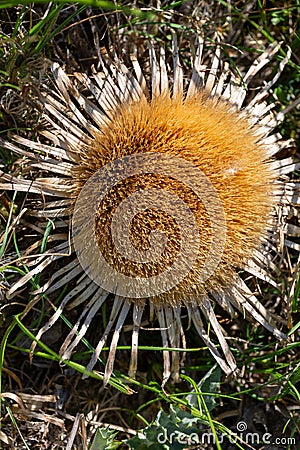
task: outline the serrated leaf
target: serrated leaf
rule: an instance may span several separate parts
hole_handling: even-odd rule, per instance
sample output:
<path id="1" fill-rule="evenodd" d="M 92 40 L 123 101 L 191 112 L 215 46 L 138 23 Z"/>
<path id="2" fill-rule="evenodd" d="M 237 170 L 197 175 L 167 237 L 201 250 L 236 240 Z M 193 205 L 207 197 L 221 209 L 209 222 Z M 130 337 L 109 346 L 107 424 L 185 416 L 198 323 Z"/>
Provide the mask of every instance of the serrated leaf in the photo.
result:
<path id="1" fill-rule="evenodd" d="M 182 450 L 188 447 L 190 443 L 194 444 L 199 443 L 199 429 L 194 426 L 199 420 L 189 413 L 182 410 L 171 405 L 170 410 L 170 416 L 161 410 L 158 414 L 154 422 L 133 438 L 129 439 L 126 443 L 130 449 L 137 450 L 151 449 L 156 450 Z"/>
<path id="2" fill-rule="evenodd" d="M 119 442 L 114 441 L 117 434 L 118 433 L 108 428 L 98 428 L 96 431 L 94 438 L 89 450 L 113 450 L 119 447 L 121 443 Z"/>
<path id="3" fill-rule="evenodd" d="M 170 448 L 169 447 L 163 444 L 159 444 L 156 440 L 156 443 L 151 442 L 146 439 L 142 439 L 139 432 L 139 435 L 136 436 L 126 441 L 126 443 L 130 449 L 135 450 L 147 450 L 151 449 L 156 450 L 167 450 Z"/>
<path id="4" fill-rule="evenodd" d="M 158 413 L 157 418 L 156 416 L 155 423 L 156 423 L 162 427 L 164 428 L 167 427 L 168 423 L 170 420 L 169 416 L 162 410 L 161 409 Z"/>
<path id="5" fill-rule="evenodd" d="M 183 423 L 186 427 L 192 426 L 199 421 L 199 419 L 188 412 L 178 408 L 176 408 L 172 405 L 171 404 L 170 411 L 170 416 L 171 420 L 177 423 L 179 422 Z"/>
<path id="6" fill-rule="evenodd" d="M 207 373 L 200 381 L 197 385 L 201 392 L 214 394 L 218 393 L 219 388 L 220 384 L 221 370 L 219 366 L 215 365 L 210 369 Z M 203 395 L 203 400 L 205 403 L 208 411 L 212 411 L 217 405 L 214 395 Z M 194 407 L 198 409 L 198 396 L 197 392 L 193 391 L 186 397 L 189 404 Z"/>

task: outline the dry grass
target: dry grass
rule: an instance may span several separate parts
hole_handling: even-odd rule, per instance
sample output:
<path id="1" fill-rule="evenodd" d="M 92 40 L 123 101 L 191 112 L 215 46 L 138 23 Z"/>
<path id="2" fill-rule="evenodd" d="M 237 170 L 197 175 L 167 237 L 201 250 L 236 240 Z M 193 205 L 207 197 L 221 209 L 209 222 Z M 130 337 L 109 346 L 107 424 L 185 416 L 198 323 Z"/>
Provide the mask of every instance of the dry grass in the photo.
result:
<path id="1" fill-rule="evenodd" d="M 41 222 L 28 219 L 24 206 L 26 195 L 19 194 L 15 197 L 5 191 L 1 196 L 1 238 L 3 261 L 0 310 L 1 338 L 1 415 L 0 448 L 37 449 L 88 449 L 96 429 L 108 426 L 117 432 L 115 443 L 124 441 L 153 420 L 160 409 L 168 410 L 170 403 L 187 409 L 184 393 L 191 390 L 190 384 L 183 380 L 176 386 L 168 383 L 164 392 L 160 386 L 162 375 L 161 351 L 149 351 L 154 345 L 161 346 L 154 332 L 145 331 L 143 335 L 145 347 L 140 353 L 138 381 L 128 386 L 126 376 L 114 379 L 115 384 L 123 393 L 111 386 L 105 388 L 99 379 L 81 379 L 92 350 L 83 341 L 72 365 L 65 365 L 57 354 L 71 323 L 75 323 L 81 311 L 81 306 L 72 310 L 43 336 L 44 347 L 37 346 L 34 357 L 28 355 L 32 337 L 51 314 L 53 305 L 45 298 L 38 302 L 31 292 L 43 285 L 39 275 L 31 279 L 32 289 L 21 290 L 13 301 L 6 300 L 5 294 L 16 278 L 16 271 L 28 272 L 31 258 L 24 258 L 24 252 L 30 246 L 35 246 L 43 253 L 52 239 L 63 239 L 58 224 L 53 238 L 50 223 L 46 230 Z M 299 3 L 291 1 L 279 6 L 274 2 L 247 2 L 244 6 L 230 2 L 185 2 L 162 10 L 151 4 L 145 9 L 154 12 L 155 20 L 90 8 L 78 10 L 76 5 L 34 5 L 1 10 L 2 46 L 0 57 L 1 136 L 17 129 L 20 134 L 33 139 L 44 124 L 39 122 L 41 106 L 35 94 L 41 85 L 52 88 L 52 81 L 47 72 L 48 60 L 56 60 L 71 73 L 79 69 L 89 74 L 92 63 L 96 65 L 100 45 L 116 45 L 117 51 L 132 50 L 132 42 L 138 42 L 139 57 L 146 59 L 147 40 L 150 35 L 156 40 L 171 43 L 169 28 L 163 24 L 170 22 L 179 33 L 183 54 L 183 65 L 188 68 L 190 56 L 189 42 L 199 28 L 212 38 L 217 28 L 226 56 L 243 71 L 250 65 L 254 55 L 274 39 L 283 40 L 282 53 L 289 44 L 293 51 L 291 61 L 273 92 L 279 108 L 287 108 L 289 104 L 296 104 L 299 95 L 300 65 L 298 25 Z M 273 438 L 295 438 L 299 443 L 299 358 L 298 335 L 299 260 L 296 251 L 285 249 L 280 261 L 275 261 L 281 290 L 276 290 L 264 283 L 258 284 L 253 276 L 248 281 L 255 291 L 264 297 L 264 303 L 273 315 L 285 314 L 289 326 L 294 328 L 286 347 L 276 343 L 270 335 L 260 327 L 250 325 L 241 317 L 236 317 L 232 323 L 217 308 L 216 313 L 232 340 L 231 348 L 238 360 L 240 375 L 235 381 L 221 378 L 221 385 L 213 393 L 219 405 L 210 413 L 216 422 L 232 429 L 232 422 L 245 421 L 251 430 L 271 433 Z M 198 382 L 214 363 L 193 329 L 188 332 L 185 373 Z M 299 110 L 293 109 L 287 115 L 280 130 L 286 139 L 299 137 Z M 129 325 L 122 339 L 116 363 L 119 374 L 126 374 L 131 331 Z M 27 168 L 11 151 L 0 149 L 1 162 L 16 176 Z M 98 323 L 105 325 L 110 312 L 104 308 L 96 317 L 86 337 L 89 346 L 96 346 Z M 287 443 L 253 447 L 268 449 L 298 448 Z M 73 287 L 72 283 L 62 288 L 60 296 L 50 298 L 57 306 L 67 290 Z M 275 58 L 274 63 L 261 74 L 263 80 L 278 66 Z M 144 322 L 143 328 L 155 328 L 159 324 Z M 56 268 L 62 267 L 67 260 L 62 257 Z M 235 444 L 228 444 L 224 449 L 236 448 Z M 119 448 L 129 448 L 122 442 Z M 44 279 L 51 275 L 45 270 Z M 58 31 L 51 37 L 52 30 Z"/>

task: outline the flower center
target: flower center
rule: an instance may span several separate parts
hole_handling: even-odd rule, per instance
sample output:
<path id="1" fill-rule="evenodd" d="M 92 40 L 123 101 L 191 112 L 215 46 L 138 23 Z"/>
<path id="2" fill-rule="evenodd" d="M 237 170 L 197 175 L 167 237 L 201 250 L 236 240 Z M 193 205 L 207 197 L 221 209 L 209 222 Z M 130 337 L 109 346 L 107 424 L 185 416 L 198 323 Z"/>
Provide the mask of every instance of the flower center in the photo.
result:
<path id="1" fill-rule="evenodd" d="M 132 278 L 149 278 L 158 276 L 170 268 L 182 252 L 184 229 L 170 209 L 164 208 L 164 202 L 177 197 L 178 203 L 174 200 L 174 210 L 184 203 L 191 213 L 197 226 L 197 254 L 185 277 L 175 286 L 159 297 L 161 302 L 180 297 L 183 293 L 204 292 L 207 288 L 230 281 L 236 268 L 241 268 L 261 242 L 266 233 L 268 222 L 273 205 L 271 186 L 275 176 L 268 161 L 264 147 L 257 142 L 256 129 L 251 127 L 246 117 L 226 102 L 210 98 L 204 93 L 186 101 L 181 99 L 173 100 L 167 96 L 160 96 L 151 101 L 141 100 L 135 103 L 120 106 L 110 124 L 99 131 L 90 146 L 83 150 L 82 164 L 74 171 L 77 193 L 93 174 L 107 164 L 128 155 L 155 153 L 183 159 L 202 172 L 211 185 L 219 201 L 212 199 L 211 192 L 204 187 L 200 197 L 186 182 L 189 171 L 180 177 L 174 165 L 174 177 L 162 173 L 148 172 L 135 174 L 115 184 L 97 206 L 95 217 L 95 238 L 100 251 L 106 260 L 117 272 Z M 220 204 L 224 211 L 226 241 L 223 249 L 216 268 L 207 281 L 203 282 L 201 276 L 211 250 L 216 231 L 211 224 L 218 221 L 217 208 L 214 212 L 214 204 Z M 118 247 L 112 231 L 116 212 L 126 199 L 132 196 L 135 200 L 133 217 L 127 220 L 129 210 L 125 208 L 118 220 L 122 231 L 120 240 L 127 243 L 128 255 Z M 161 204 L 157 201 L 158 196 L 164 199 Z M 121 227 L 123 221 L 128 225 Z"/>

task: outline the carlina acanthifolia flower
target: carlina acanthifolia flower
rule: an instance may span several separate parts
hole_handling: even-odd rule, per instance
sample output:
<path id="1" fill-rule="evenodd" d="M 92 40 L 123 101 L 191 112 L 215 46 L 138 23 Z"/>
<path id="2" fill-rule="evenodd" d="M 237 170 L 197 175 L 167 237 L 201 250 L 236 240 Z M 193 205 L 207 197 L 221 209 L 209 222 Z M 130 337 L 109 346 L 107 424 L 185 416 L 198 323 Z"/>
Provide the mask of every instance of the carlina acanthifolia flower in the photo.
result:
<path id="1" fill-rule="evenodd" d="M 61 358 L 68 359 L 89 328 L 93 318 L 105 302 L 115 294 L 106 329 L 97 331 L 101 336 L 87 369 L 93 369 L 107 340 L 111 343 L 103 380 L 107 383 L 112 373 L 119 336 L 130 311 L 132 315 L 132 346 L 129 373 L 133 378 L 137 369 L 138 339 L 145 307 L 149 302 L 151 315 L 159 320 L 163 348 L 186 346 L 181 316 L 183 309 L 215 359 L 227 375 L 236 371 L 236 364 L 214 311 L 215 303 L 232 317 L 235 310 L 261 324 L 280 339 L 286 337 L 238 272 L 242 270 L 275 286 L 272 276 L 273 259 L 283 235 L 286 244 L 299 251 L 298 245 L 286 237 L 299 235 L 298 227 L 287 225 L 285 220 L 300 202 L 296 193 L 299 186 L 286 176 L 300 166 L 289 157 L 277 157 L 293 145 L 291 141 L 284 141 L 279 133 L 273 131 L 283 118 L 264 100 L 285 66 L 288 56 L 281 62 L 277 75 L 257 91 L 251 101 L 247 101 L 248 85 L 258 72 L 269 62 L 280 46 L 274 44 L 258 57 L 243 77 L 235 76 L 222 60 L 220 46 L 213 52 L 206 50 L 204 40 L 199 37 L 191 75 L 189 80 L 181 64 L 175 35 L 173 41 L 173 71 L 168 68 L 164 49 L 149 45 L 149 71 L 144 71 L 136 57 L 132 55 L 128 67 L 117 57 L 111 58 L 103 51 L 100 61 L 101 68 L 90 77 L 83 73 L 75 73 L 71 79 L 56 62 L 51 67 L 57 90 L 45 89 L 40 98 L 44 108 L 43 118 L 50 125 L 41 132 L 41 143 L 16 135 L 11 136 L 11 141 L 1 141 L 1 145 L 25 157 L 31 176 L 19 178 L 3 173 L 1 187 L 30 193 L 35 198 L 28 211 L 35 218 L 56 219 L 56 225 L 72 228 L 72 236 L 35 259 L 33 269 L 11 287 L 9 293 L 11 297 L 33 276 L 68 254 L 69 262 L 54 271 L 51 278 L 37 294 L 52 295 L 70 281 L 76 284 L 66 295 L 48 322 L 37 334 L 37 340 L 57 321 L 64 310 L 84 305 L 80 316 L 61 347 Z M 180 364 L 179 353 L 164 351 L 163 384 L 171 377 L 178 378 Z M 218 344 L 214 342 L 206 331 L 206 322 L 210 323 Z"/>

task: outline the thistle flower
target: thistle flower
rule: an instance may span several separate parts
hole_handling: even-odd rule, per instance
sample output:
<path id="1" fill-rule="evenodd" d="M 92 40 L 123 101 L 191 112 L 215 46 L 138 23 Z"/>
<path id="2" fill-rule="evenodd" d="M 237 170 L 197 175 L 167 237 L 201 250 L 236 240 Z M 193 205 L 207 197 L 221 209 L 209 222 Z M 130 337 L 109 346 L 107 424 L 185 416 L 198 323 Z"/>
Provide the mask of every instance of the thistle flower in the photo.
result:
<path id="1" fill-rule="evenodd" d="M 290 157 L 276 157 L 294 144 L 273 131 L 283 117 L 273 112 L 275 105 L 266 103 L 268 92 L 279 76 L 288 58 L 283 61 L 275 78 L 264 85 L 250 101 L 246 101 L 249 82 L 270 60 L 279 47 L 274 44 L 258 57 L 243 77 L 236 77 L 221 59 L 220 47 L 205 56 L 210 62 L 204 65 L 204 41 L 199 37 L 191 76 L 188 81 L 181 65 L 175 36 L 173 42 L 173 70 L 169 69 L 163 48 L 158 51 L 150 44 L 150 73 L 144 72 L 135 56 L 128 67 L 116 56 L 112 59 L 104 51 L 100 58 L 101 70 L 89 77 L 83 73 L 75 73 L 71 80 L 57 63 L 51 65 L 57 91 L 42 91 L 40 99 L 44 107 L 43 119 L 50 125 L 40 133 L 43 142 L 35 142 L 16 135 L 1 145 L 25 157 L 26 165 L 35 176 L 17 178 L 3 173 L 1 187 L 35 194 L 29 212 L 33 217 L 55 219 L 60 226 L 72 227 L 72 236 L 37 258 L 33 264 L 34 268 L 9 290 L 10 297 L 35 275 L 68 254 L 69 262 L 54 272 L 50 280 L 36 294 L 52 295 L 68 282 L 76 280 L 76 285 L 65 297 L 47 324 L 38 331 L 37 340 L 56 322 L 63 311 L 84 304 L 83 311 L 61 347 L 61 356 L 67 360 L 86 333 L 94 316 L 113 292 L 114 298 L 109 320 L 87 368 L 92 371 L 106 341 L 112 333 L 104 377 L 105 384 L 111 376 L 120 332 L 131 309 L 133 315 L 132 346 L 129 372 L 132 377 L 136 374 L 138 341 L 145 305 L 149 303 L 152 316 L 159 320 L 163 346 L 177 348 L 186 344 L 181 317 L 182 309 L 186 310 L 190 320 L 214 357 L 226 374 L 235 372 L 236 364 L 214 311 L 215 303 L 232 317 L 235 309 L 262 325 L 280 339 L 285 337 L 271 315 L 254 294 L 238 272 L 243 270 L 274 286 L 272 260 L 283 237 L 285 244 L 299 251 L 297 246 L 287 235 L 299 235 L 298 228 L 287 224 L 286 220 L 299 202 L 296 192 L 298 185 L 288 180 L 287 175 L 299 167 Z M 178 351 L 164 351 L 163 385 L 171 376 L 176 380 L 180 364 Z M 218 342 L 217 346 L 207 333 L 203 319 L 209 322 Z"/>

